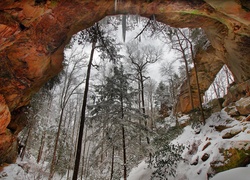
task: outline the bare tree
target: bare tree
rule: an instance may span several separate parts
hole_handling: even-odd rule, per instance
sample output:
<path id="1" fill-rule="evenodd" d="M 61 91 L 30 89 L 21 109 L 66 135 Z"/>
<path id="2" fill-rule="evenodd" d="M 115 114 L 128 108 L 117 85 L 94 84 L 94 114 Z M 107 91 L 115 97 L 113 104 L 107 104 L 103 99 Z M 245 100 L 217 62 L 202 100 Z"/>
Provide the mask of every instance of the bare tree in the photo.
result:
<path id="1" fill-rule="evenodd" d="M 203 41 L 204 36 L 199 37 L 200 33 L 194 34 L 196 33 L 192 33 L 196 31 L 199 32 L 198 28 L 192 31 L 190 29 L 187 34 L 186 34 L 179 29 L 178 30 L 178 31 L 182 36 L 188 45 L 191 56 L 191 60 L 192 60 L 194 66 L 195 76 L 196 84 L 198 93 L 198 97 L 201 114 L 201 118 L 204 125 L 205 125 L 205 118 L 203 109 L 202 104 L 202 100 L 201 96 L 199 80 L 198 75 L 198 71 L 195 56 L 196 50 L 197 52 L 199 48 L 204 48 L 200 46 L 203 43 L 199 43 Z M 188 36 L 189 34 L 189 38 Z"/>
<path id="2" fill-rule="evenodd" d="M 83 66 L 79 63 L 83 60 L 82 59 L 77 57 L 79 56 L 73 51 L 70 55 L 68 61 L 72 63 L 73 61 L 73 67 L 67 66 L 66 67 L 63 88 L 60 97 L 60 114 L 57 132 L 56 135 L 54 146 L 53 155 L 50 168 L 49 180 L 51 180 L 53 177 L 55 170 L 55 166 L 57 159 L 57 154 L 58 144 L 62 126 L 63 121 L 64 117 L 65 109 L 67 105 L 69 100 L 74 94 L 76 90 L 83 82 L 84 81 L 79 82 L 76 84 L 75 85 L 76 76 L 80 75 L 79 74 L 79 69 Z"/>
<path id="3" fill-rule="evenodd" d="M 149 79 L 149 80 L 145 85 L 145 89 L 147 94 L 148 104 L 148 114 L 150 114 L 149 128 L 152 130 L 154 126 L 154 118 L 155 114 L 154 109 L 154 98 L 156 86 L 157 82 L 155 80 L 151 79 Z"/>
<path id="4" fill-rule="evenodd" d="M 161 54 L 162 54 L 161 50 L 158 50 L 154 47 L 148 45 L 146 46 L 138 47 L 138 44 L 132 43 L 128 45 L 127 44 L 126 51 L 128 56 L 127 58 L 130 62 L 135 73 L 136 74 L 135 77 L 139 84 L 140 85 L 139 88 L 141 100 L 142 110 L 143 114 L 146 115 L 145 106 L 144 87 L 144 83 L 149 77 L 146 76 L 146 74 L 148 66 L 149 65 L 154 63 L 161 59 Z"/>
<path id="5" fill-rule="evenodd" d="M 154 47 L 148 45 L 146 46 L 138 47 L 138 44 L 134 43 L 130 43 L 132 44 L 127 45 L 126 49 L 128 62 L 129 61 L 130 62 L 135 73 L 135 77 L 138 82 L 139 88 L 139 97 L 141 97 L 141 101 L 142 113 L 143 113 L 145 118 L 147 117 L 145 107 L 144 87 L 144 83 L 149 77 L 146 76 L 147 68 L 149 65 L 161 60 L 161 56 L 162 54 L 161 50 L 158 50 Z M 146 138 L 148 144 L 150 144 L 150 140 L 148 136 Z M 149 126 L 148 125 L 147 120 L 145 120 L 145 127 Z M 151 160 L 151 153 L 149 153 L 150 162 Z"/>
<path id="6" fill-rule="evenodd" d="M 81 115 L 80 126 L 78 136 L 78 141 L 77 145 L 75 163 L 73 175 L 73 180 L 77 180 L 77 179 L 80 163 L 82 148 L 83 131 L 84 129 L 86 118 L 86 111 L 88 94 L 90 77 L 91 73 L 91 68 L 93 65 L 94 53 L 97 48 L 101 51 L 100 58 L 103 59 L 109 59 L 109 60 L 114 62 L 118 59 L 120 58 L 120 57 L 117 52 L 118 45 L 116 48 L 114 39 L 112 39 L 109 35 L 108 37 L 105 31 L 104 31 L 98 23 L 95 24 L 95 25 L 90 28 L 85 30 L 86 31 L 81 31 L 80 36 L 77 41 L 81 44 L 88 42 L 91 44 L 91 51 L 89 60 L 88 65 L 86 78 L 85 85 Z"/>

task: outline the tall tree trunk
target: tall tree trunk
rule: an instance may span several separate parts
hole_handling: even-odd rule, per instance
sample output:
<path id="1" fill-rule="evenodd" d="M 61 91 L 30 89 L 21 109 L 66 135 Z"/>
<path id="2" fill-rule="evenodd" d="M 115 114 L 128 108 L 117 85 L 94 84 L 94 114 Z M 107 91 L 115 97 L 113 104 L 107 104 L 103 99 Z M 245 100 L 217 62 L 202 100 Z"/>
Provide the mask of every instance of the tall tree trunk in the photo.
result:
<path id="1" fill-rule="evenodd" d="M 58 129 L 56 137 L 55 142 L 53 153 L 52 161 L 51 163 L 49 176 L 48 180 L 51 180 L 53 177 L 55 169 L 56 160 L 57 158 L 56 159 L 56 154 L 58 146 L 59 138 L 61 129 L 62 121 L 63 121 L 64 107 L 61 110 L 61 112 L 59 122 Z"/>
<path id="2" fill-rule="evenodd" d="M 110 179 L 111 180 L 113 179 L 114 165 L 114 145 L 112 148 L 111 164 L 111 168 Z"/>
<path id="3" fill-rule="evenodd" d="M 125 136 L 125 132 L 124 125 L 122 125 L 122 138 L 123 154 L 123 170 L 124 180 L 127 180 L 127 165 L 126 162 L 127 164 L 126 160 L 127 162 L 126 157 L 126 149 Z M 124 104 L 123 99 L 124 101 L 123 96 L 123 88 L 122 88 L 120 94 L 120 101 L 121 105 L 120 103 L 121 107 L 120 106 L 121 110 L 121 120 L 125 119 L 124 118 Z M 123 87 L 121 83 L 121 86 L 119 87 Z"/>
<path id="4" fill-rule="evenodd" d="M 81 117 L 79 133 L 78 138 L 77 151 L 75 160 L 75 164 L 74 169 L 73 176 L 72 180 L 77 180 L 77 179 L 79 168 L 81 156 L 82 145 L 83 133 L 85 122 L 85 116 L 87 103 L 87 99 L 89 86 L 90 76 L 92 64 L 94 53 L 97 41 L 97 37 L 96 36 L 94 40 L 93 38 L 91 53 L 89 62 L 88 66 L 86 79 L 85 86 L 83 101 L 82 108 Z"/>
<path id="5" fill-rule="evenodd" d="M 142 107 L 143 114 L 145 118 L 145 126 L 147 129 L 147 123 L 148 125 L 147 120 L 145 108 L 144 93 L 144 89 L 143 76 L 141 71 L 140 74 L 141 92 Z M 152 156 L 151 152 L 149 152 L 149 162 L 151 162 Z M 148 136 L 146 136 L 147 143 L 148 145 L 150 144 L 150 140 Z"/>
<path id="6" fill-rule="evenodd" d="M 216 95 L 216 97 L 221 111 L 223 109 L 222 104 L 220 102 L 219 97 L 219 93 L 216 88 L 214 83 L 212 83 L 214 91 Z"/>
<path id="7" fill-rule="evenodd" d="M 195 60 L 193 59 L 194 64 L 194 68 L 196 77 L 196 82 L 198 93 L 199 104 L 201 112 L 201 116 L 203 124 L 205 125 L 205 117 L 202 105 L 202 102 L 200 89 L 198 77 L 197 68 Z"/>
<path id="8" fill-rule="evenodd" d="M 140 73 L 140 80 L 141 90 L 141 94 L 142 108 L 143 114 L 146 115 L 145 104 L 144 95 L 144 91 L 143 76 L 141 71 Z M 147 126 L 147 122 L 145 120 L 145 126 Z"/>
<path id="9" fill-rule="evenodd" d="M 192 90 L 191 84 L 190 82 L 190 78 L 188 65 L 187 58 L 185 53 L 185 49 L 184 49 L 179 36 L 178 32 L 176 32 L 176 37 L 177 35 L 178 42 L 180 49 L 180 51 L 182 54 L 185 65 L 186 76 L 188 84 L 189 96 L 192 109 L 194 109 L 193 99 Z M 181 31 L 178 28 L 179 33 L 180 31 L 182 35 L 183 35 Z"/>
<path id="10" fill-rule="evenodd" d="M 33 128 L 29 127 L 28 133 L 26 139 L 25 138 L 24 148 L 23 146 L 22 151 L 20 155 L 21 160 L 22 162 L 25 155 L 27 146 L 28 145 L 28 141 L 30 137 L 31 133 L 31 129 Z"/>
<path id="11" fill-rule="evenodd" d="M 123 125 L 122 128 L 122 133 L 123 147 L 123 165 L 124 169 L 123 167 L 124 175 L 124 180 L 127 180 L 127 165 L 126 162 L 127 164 L 126 160 L 127 162 L 126 157 L 126 151 L 125 136 L 125 130 Z"/>
<path id="12" fill-rule="evenodd" d="M 151 116 L 150 129 L 152 130 L 154 126 L 154 114 L 153 101 L 153 94 L 151 94 L 150 97 L 150 110 Z"/>
<path id="13" fill-rule="evenodd" d="M 83 151 L 82 158 L 82 166 L 81 175 L 81 179 L 83 179 L 83 176 L 85 164 L 85 153 L 86 149 L 87 137 L 88 130 L 86 126 L 85 128 L 84 143 Z"/>
<path id="14" fill-rule="evenodd" d="M 41 159 L 42 155 L 45 142 L 46 131 L 44 131 L 42 137 L 41 136 L 41 141 L 39 150 L 37 159 L 37 163 L 39 163 Z"/>
<path id="15" fill-rule="evenodd" d="M 89 154 L 91 145 L 91 141 L 88 146 L 87 152 L 86 155 L 86 160 L 85 165 L 86 163 L 84 172 L 85 176 L 84 176 L 86 180 L 89 174 L 89 168 L 88 170 L 90 159 Z"/>
<path id="16" fill-rule="evenodd" d="M 188 39 L 184 33 L 182 33 L 178 28 L 178 31 L 182 34 L 183 38 L 185 38 L 187 42 L 188 42 L 190 46 L 188 47 L 190 47 L 191 55 L 194 67 L 195 73 L 195 78 L 197 87 L 198 95 L 199 103 L 201 114 L 202 121 L 205 126 L 205 118 L 203 109 L 202 104 L 202 100 L 201 95 L 199 82 L 198 75 L 197 67 L 195 59 L 194 51 L 192 42 Z"/>
<path id="17" fill-rule="evenodd" d="M 138 107 L 140 111 L 141 109 L 141 92 L 140 94 L 141 90 L 141 86 L 139 80 L 138 82 L 138 88 L 139 92 L 138 97 Z M 139 150 L 141 148 L 142 138 L 141 134 L 142 134 L 140 129 L 139 138 L 139 146 L 140 144 Z M 139 120 L 139 125 L 142 125 L 142 122 L 140 117 Z"/>

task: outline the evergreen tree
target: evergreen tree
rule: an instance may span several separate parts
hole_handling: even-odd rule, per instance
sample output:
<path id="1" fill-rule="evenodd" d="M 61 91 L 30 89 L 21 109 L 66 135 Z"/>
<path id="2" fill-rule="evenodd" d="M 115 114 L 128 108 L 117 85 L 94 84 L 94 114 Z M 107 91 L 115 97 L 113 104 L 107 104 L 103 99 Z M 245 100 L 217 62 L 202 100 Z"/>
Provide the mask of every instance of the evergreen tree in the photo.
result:
<path id="1" fill-rule="evenodd" d="M 163 117 L 167 117 L 168 115 L 169 108 L 171 108 L 169 100 L 170 96 L 169 91 L 169 87 L 166 85 L 161 81 L 158 86 L 156 90 L 155 99 L 156 99 L 155 103 L 159 110 L 159 114 L 163 116 Z"/>
<path id="2" fill-rule="evenodd" d="M 119 177 L 122 173 L 119 169 L 117 164 L 122 164 L 123 168 L 123 176 L 125 180 L 127 176 L 127 172 L 141 157 L 134 157 L 135 151 L 140 151 L 137 140 L 139 135 L 138 130 L 142 127 L 137 123 L 139 118 L 143 120 L 143 114 L 137 109 L 133 107 L 133 103 L 134 97 L 136 93 L 130 85 L 129 78 L 130 80 L 130 75 L 126 73 L 122 65 L 118 66 L 115 64 L 109 77 L 105 77 L 104 83 L 100 85 L 96 86 L 96 92 L 99 96 L 96 104 L 91 107 L 91 124 L 97 135 L 101 130 L 103 135 L 96 144 L 92 151 L 96 153 L 95 156 L 98 157 L 98 154 L 107 154 L 101 161 L 101 163 L 105 162 L 105 159 L 109 159 L 108 164 L 109 167 L 115 169 L 110 169 L 112 178 Z M 113 158 L 116 153 L 116 159 Z M 98 137 L 94 138 L 97 139 Z"/>

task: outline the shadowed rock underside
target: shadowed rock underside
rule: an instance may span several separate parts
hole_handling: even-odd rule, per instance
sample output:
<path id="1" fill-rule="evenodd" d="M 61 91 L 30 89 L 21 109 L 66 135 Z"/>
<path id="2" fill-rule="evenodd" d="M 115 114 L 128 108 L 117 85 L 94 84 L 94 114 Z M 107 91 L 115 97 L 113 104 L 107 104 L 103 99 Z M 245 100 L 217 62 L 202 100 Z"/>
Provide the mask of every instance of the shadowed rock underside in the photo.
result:
<path id="1" fill-rule="evenodd" d="M 237 83 L 243 83 L 250 79 L 250 9 L 248 1 L 228 0 L 224 1 L 210 0 L 155 0 L 151 1 L 141 0 L 124 0 L 122 4 L 120 2 L 115 12 L 114 0 L 100 0 L 96 1 L 84 0 L 26 0 L 22 1 L 14 0 L 1 0 L 0 5 L 0 113 L 0 163 L 14 161 L 16 154 L 16 134 L 18 128 L 14 129 L 17 115 L 21 108 L 29 103 L 31 96 L 38 91 L 45 82 L 62 70 L 63 52 L 65 46 L 73 35 L 79 31 L 89 27 L 107 15 L 123 14 L 138 14 L 145 17 L 155 16 L 156 20 L 174 27 L 186 27 L 195 28 L 200 27 L 204 29 L 211 43 L 210 47 L 197 53 L 196 60 L 200 85 L 202 94 L 208 88 L 223 65 L 226 64 L 232 72 Z M 189 101 L 187 83 L 184 82 L 181 88 L 181 92 L 178 100 L 177 111 L 183 112 L 187 112 L 191 110 L 191 105 Z M 194 70 L 191 73 L 191 84 L 193 88 L 194 103 L 197 108 L 198 102 Z"/>

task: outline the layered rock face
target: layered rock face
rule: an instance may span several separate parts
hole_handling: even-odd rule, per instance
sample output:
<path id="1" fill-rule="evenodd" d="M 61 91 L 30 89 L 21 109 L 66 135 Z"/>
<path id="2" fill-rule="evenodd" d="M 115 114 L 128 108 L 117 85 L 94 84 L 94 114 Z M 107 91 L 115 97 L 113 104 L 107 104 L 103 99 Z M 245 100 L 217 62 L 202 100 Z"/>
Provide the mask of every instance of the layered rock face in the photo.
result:
<path id="1" fill-rule="evenodd" d="M 158 21 L 168 24 L 175 27 L 200 27 L 204 29 L 211 43 L 211 47 L 198 53 L 196 58 L 199 80 L 202 92 L 206 90 L 223 64 L 227 65 L 234 75 L 237 83 L 242 83 L 250 78 L 250 7 L 248 2 L 243 0 L 227 0 L 222 2 L 215 0 L 207 0 L 203 1 L 197 0 L 124 0 L 122 4 L 118 4 L 115 12 L 114 0 L 100 0 L 96 1 L 84 0 L 25 0 L 21 1 L 15 0 L 2 0 L 0 3 L 0 117 L 0 164 L 4 162 L 13 160 L 14 154 L 12 150 L 15 149 L 16 130 L 10 127 L 11 131 L 8 128 L 9 121 L 14 122 L 17 113 L 20 112 L 20 108 L 27 105 L 32 95 L 49 79 L 58 73 L 62 68 L 63 52 L 65 46 L 69 41 L 72 35 L 83 29 L 89 27 L 107 15 L 112 15 L 126 13 L 137 14 L 147 17 L 154 15 Z M 178 111 L 187 112 L 191 109 L 189 100 L 187 87 L 184 82 L 177 108 Z M 195 107 L 199 105 L 198 104 L 195 87 L 194 73 L 192 72 L 191 79 L 191 83 L 194 88 Z"/>

